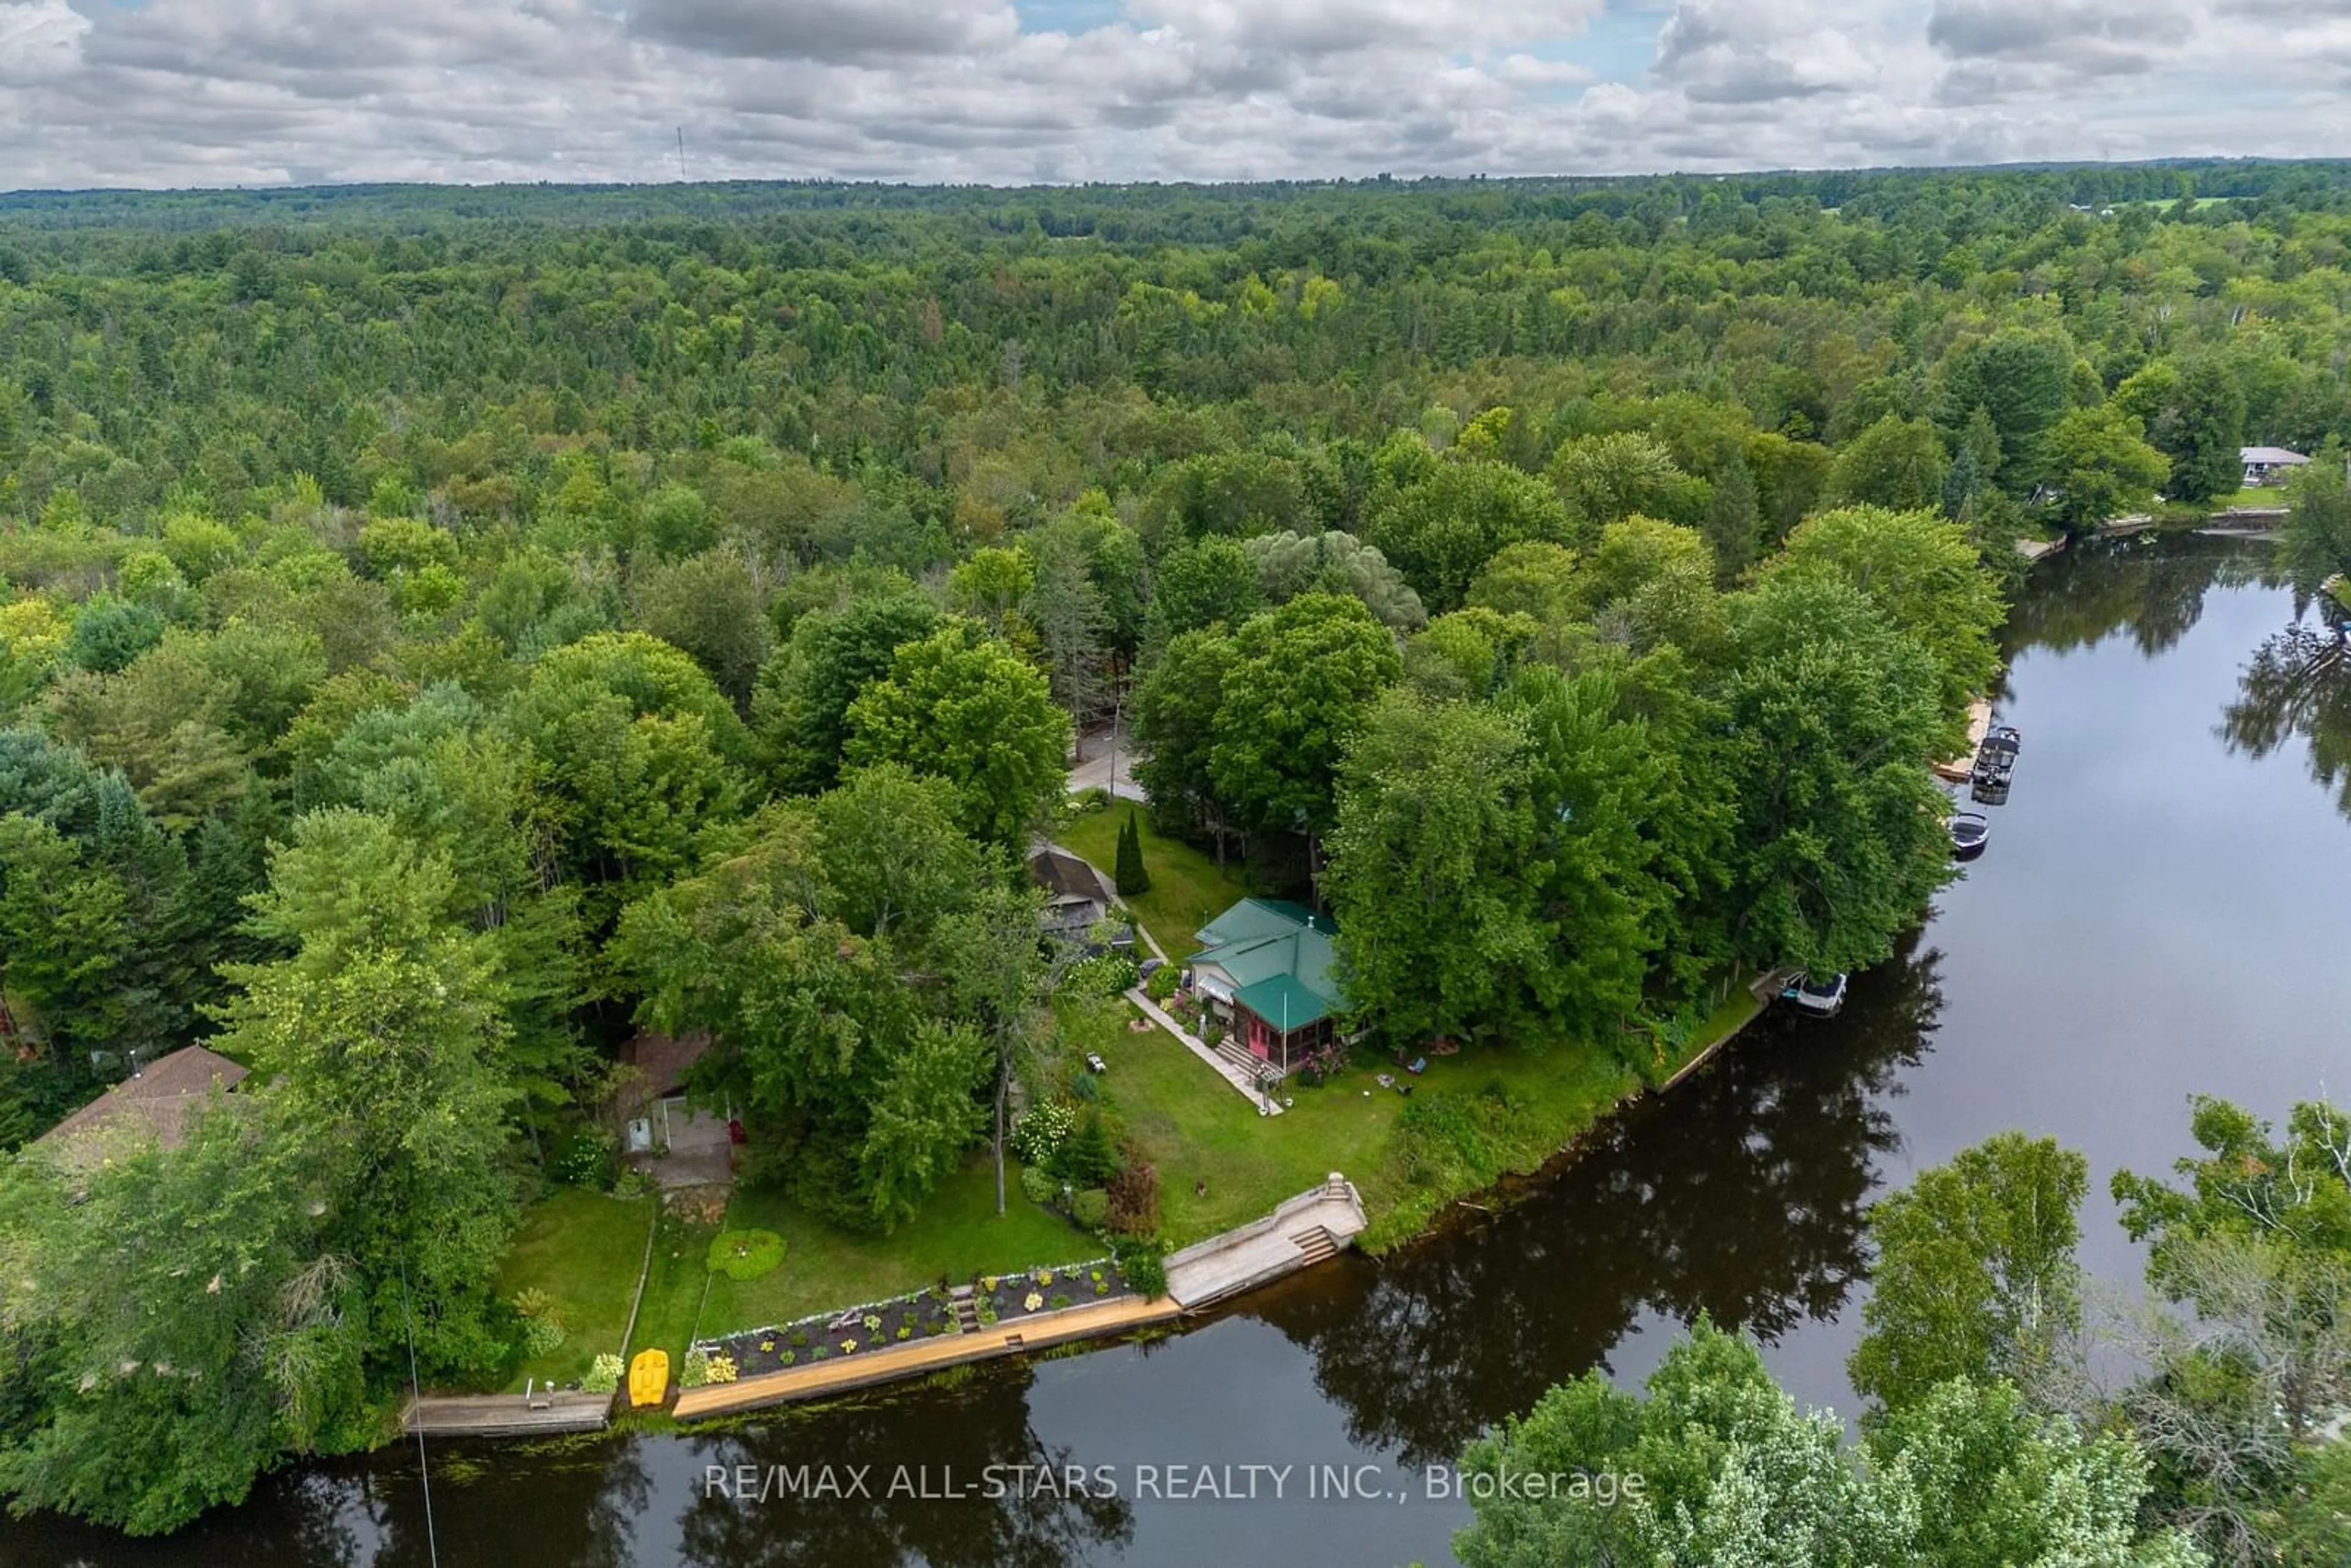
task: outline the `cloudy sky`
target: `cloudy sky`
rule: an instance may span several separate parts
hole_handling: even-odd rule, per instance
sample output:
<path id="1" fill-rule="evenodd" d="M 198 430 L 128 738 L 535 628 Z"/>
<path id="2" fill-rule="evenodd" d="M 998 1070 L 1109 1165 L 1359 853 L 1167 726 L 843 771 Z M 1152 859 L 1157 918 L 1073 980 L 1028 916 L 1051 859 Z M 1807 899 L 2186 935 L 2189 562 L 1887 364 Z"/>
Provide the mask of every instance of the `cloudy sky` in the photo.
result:
<path id="1" fill-rule="evenodd" d="M 2351 0 L 0 0 L 0 189 L 341 182 L 676 179 L 680 126 L 690 175 L 1006 182 L 1485 172 L 1614 172 L 2200 154 L 2342 155 L 2351 141 Z"/>

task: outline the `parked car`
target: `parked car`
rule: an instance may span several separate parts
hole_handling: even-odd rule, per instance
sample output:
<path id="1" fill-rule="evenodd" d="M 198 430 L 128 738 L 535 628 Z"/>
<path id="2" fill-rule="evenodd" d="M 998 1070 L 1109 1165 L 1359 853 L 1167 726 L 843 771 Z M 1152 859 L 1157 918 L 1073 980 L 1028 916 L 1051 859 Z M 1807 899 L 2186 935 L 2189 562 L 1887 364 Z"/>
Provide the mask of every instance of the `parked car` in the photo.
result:
<path id="1" fill-rule="evenodd" d="M 1849 976 L 1840 972 L 1823 979 L 1816 980 L 1805 976 L 1790 984 L 1781 992 L 1782 998 L 1806 1012 L 1822 1017 L 1833 1017 L 1840 1010 L 1846 998 Z"/>

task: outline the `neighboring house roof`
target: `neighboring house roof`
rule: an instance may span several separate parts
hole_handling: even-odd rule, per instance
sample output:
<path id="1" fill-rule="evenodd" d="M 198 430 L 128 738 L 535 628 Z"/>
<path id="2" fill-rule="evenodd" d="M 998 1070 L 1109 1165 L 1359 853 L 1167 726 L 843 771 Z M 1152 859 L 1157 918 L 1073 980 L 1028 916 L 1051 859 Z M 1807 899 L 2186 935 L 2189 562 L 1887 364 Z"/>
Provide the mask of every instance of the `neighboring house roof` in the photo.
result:
<path id="1" fill-rule="evenodd" d="M 1037 884 L 1048 892 L 1050 903 L 1089 901 L 1106 906 L 1114 900 L 1112 891 L 1104 879 L 1084 860 L 1057 849 L 1048 848 L 1032 854 L 1028 862 L 1030 874 Z"/>
<path id="2" fill-rule="evenodd" d="M 2240 449 L 2241 463 L 2273 465 L 2306 464 L 2312 460 L 2304 455 L 2277 446 L 2246 446 Z"/>
<path id="3" fill-rule="evenodd" d="M 1231 983 L 1236 1001 L 1270 1021 L 1281 1025 L 1284 1001 L 1291 1006 L 1290 1030 L 1345 1008 L 1344 989 L 1338 980 L 1332 922 L 1304 906 L 1285 901 L 1248 899 L 1228 910 L 1198 934 L 1204 947 L 1186 960 L 1188 966 L 1218 969 Z"/>
<path id="4" fill-rule="evenodd" d="M 56 1148 L 78 1141 L 96 1132 L 119 1128 L 150 1131 L 163 1148 L 176 1147 L 184 1138 L 186 1119 L 192 1108 L 205 1103 L 216 1083 L 223 1092 L 233 1091 L 248 1074 L 249 1069 L 203 1046 L 189 1046 L 156 1060 L 52 1127 L 37 1142 Z"/>
<path id="5" fill-rule="evenodd" d="M 710 1049 L 711 1038 L 706 1030 L 696 1030 L 674 1036 L 646 1031 L 636 1034 L 622 1049 L 620 1061 L 644 1074 L 641 1095 L 649 1098 L 665 1098 L 684 1092 L 685 1073 Z"/>

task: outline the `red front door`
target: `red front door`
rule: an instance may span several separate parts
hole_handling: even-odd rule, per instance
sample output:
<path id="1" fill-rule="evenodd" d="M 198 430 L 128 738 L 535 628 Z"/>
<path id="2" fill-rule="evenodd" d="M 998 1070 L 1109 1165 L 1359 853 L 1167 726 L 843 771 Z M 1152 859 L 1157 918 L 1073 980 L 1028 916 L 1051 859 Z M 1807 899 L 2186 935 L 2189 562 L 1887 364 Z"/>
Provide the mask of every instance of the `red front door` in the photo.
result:
<path id="1" fill-rule="evenodd" d="M 1262 1020 L 1252 1015 L 1248 1019 L 1248 1041 L 1250 1053 L 1261 1061 L 1270 1057 L 1270 1031 Z"/>

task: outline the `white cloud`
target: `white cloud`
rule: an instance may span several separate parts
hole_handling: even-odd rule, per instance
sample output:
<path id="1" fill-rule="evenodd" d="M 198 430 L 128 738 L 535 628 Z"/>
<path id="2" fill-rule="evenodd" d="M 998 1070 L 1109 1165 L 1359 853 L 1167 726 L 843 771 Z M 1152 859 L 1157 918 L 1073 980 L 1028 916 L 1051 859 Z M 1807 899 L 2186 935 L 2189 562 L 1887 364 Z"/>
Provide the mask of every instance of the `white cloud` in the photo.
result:
<path id="1" fill-rule="evenodd" d="M 1056 30 L 1010 0 L 150 0 L 143 5 L 0 0 L 0 187 L 392 179 L 663 179 L 674 172 L 673 128 L 683 124 L 695 175 L 1025 181 L 1442 172 L 1620 172 L 2204 152 L 2313 154 L 2338 151 L 2351 129 L 2351 0 L 1683 0 L 1652 14 L 1654 57 L 1627 67 L 1622 40 L 1642 0 L 1130 0 L 1112 21 Z M 2260 80 L 2221 94 L 2202 77 L 2248 26 L 2261 28 Z"/>

